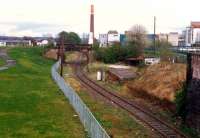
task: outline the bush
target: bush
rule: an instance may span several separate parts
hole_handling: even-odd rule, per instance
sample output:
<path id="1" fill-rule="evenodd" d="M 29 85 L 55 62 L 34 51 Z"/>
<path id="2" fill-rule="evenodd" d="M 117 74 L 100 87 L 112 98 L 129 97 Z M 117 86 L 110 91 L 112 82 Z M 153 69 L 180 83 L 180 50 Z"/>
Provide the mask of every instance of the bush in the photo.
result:
<path id="1" fill-rule="evenodd" d="M 169 41 L 161 40 L 157 40 L 156 43 L 156 47 L 153 46 L 153 42 L 151 45 L 145 52 L 149 52 L 146 54 L 149 54 L 153 56 L 157 56 L 161 58 L 163 60 L 169 60 L 169 58 L 173 58 L 174 57 L 174 53 L 170 48 L 172 47 L 171 43 L 167 42 Z M 154 50 L 155 48 L 155 52 Z"/>
<path id="2" fill-rule="evenodd" d="M 135 57 L 139 57 L 137 56 L 143 55 L 144 51 L 144 50 L 140 48 L 142 47 L 138 44 L 134 42 L 130 42 L 132 43 L 128 43 L 125 47 L 123 47 L 126 52 L 125 51 L 126 58 Z"/>
<path id="3" fill-rule="evenodd" d="M 183 87 L 177 94 L 175 99 L 176 109 L 176 115 L 179 116 L 185 121 L 186 113 L 187 115 L 186 107 L 186 103 L 187 89 L 185 82 L 183 86 Z"/>
<path id="4" fill-rule="evenodd" d="M 129 43 L 128 45 L 124 46 L 117 45 L 113 45 L 110 47 L 105 48 L 101 48 L 97 46 L 95 46 L 93 47 L 94 53 L 94 57 L 95 55 L 96 60 L 101 61 L 105 63 L 114 63 L 125 60 L 127 58 L 133 57 L 137 57 L 141 55 L 141 53 L 143 52 L 139 51 L 140 47 L 134 43 Z"/>

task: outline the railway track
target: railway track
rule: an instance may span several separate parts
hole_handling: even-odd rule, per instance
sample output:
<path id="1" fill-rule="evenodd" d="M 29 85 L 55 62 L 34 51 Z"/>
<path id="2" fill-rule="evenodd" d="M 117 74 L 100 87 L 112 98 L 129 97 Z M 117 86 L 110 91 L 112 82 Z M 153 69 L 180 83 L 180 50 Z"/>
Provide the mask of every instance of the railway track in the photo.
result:
<path id="1" fill-rule="evenodd" d="M 147 125 L 162 137 L 167 138 L 185 138 L 187 137 L 174 127 L 170 125 L 164 121 L 158 118 L 150 112 L 142 107 L 141 107 L 135 103 L 131 102 L 124 98 L 123 98 L 116 94 L 110 91 L 109 91 L 96 83 L 92 80 L 88 78 L 82 70 L 80 64 L 76 64 L 75 67 L 75 75 L 84 86 L 99 94 L 108 100 L 114 103 L 118 106 L 125 110 L 142 122 Z"/>

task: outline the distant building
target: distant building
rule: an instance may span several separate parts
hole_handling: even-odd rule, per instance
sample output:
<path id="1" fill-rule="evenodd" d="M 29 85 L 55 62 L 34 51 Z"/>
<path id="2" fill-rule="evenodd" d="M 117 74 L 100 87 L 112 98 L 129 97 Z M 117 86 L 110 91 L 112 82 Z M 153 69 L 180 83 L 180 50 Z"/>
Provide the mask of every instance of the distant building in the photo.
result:
<path id="1" fill-rule="evenodd" d="M 113 44 L 121 42 L 120 41 L 120 35 L 117 31 L 113 30 L 112 30 L 108 32 L 108 45 L 112 45 Z"/>
<path id="2" fill-rule="evenodd" d="M 94 43 L 94 36 L 92 32 L 89 33 L 89 37 L 88 44 L 89 44 L 93 45 Z"/>
<path id="3" fill-rule="evenodd" d="M 200 22 L 191 22 L 190 26 L 189 27 L 185 27 L 187 28 L 182 32 L 182 36 L 184 39 L 184 46 L 200 46 Z"/>
<path id="4" fill-rule="evenodd" d="M 179 39 L 179 35 L 178 32 L 171 32 L 168 34 L 162 34 L 164 33 L 158 34 L 158 40 L 163 41 L 167 41 L 168 42 L 173 46 L 178 46 Z"/>
<path id="5" fill-rule="evenodd" d="M 172 46 L 178 46 L 179 39 L 179 35 L 178 32 L 172 32 L 168 34 L 168 42 L 172 44 Z"/>
<path id="6" fill-rule="evenodd" d="M 49 41 L 45 39 L 43 40 L 37 41 L 37 46 L 44 46 L 48 45 Z"/>
<path id="7" fill-rule="evenodd" d="M 81 39 L 83 44 L 88 44 L 89 40 L 89 34 L 87 33 L 83 33 Z"/>
<path id="8" fill-rule="evenodd" d="M 0 42 L 0 47 L 5 46 L 6 46 L 6 42 Z"/>
<path id="9" fill-rule="evenodd" d="M 108 43 L 108 34 L 99 34 L 99 46 L 102 47 L 107 47 Z"/>
<path id="10" fill-rule="evenodd" d="M 16 37 L 4 36 L 0 36 L 0 46 L 15 46 L 19 45 L 24 46 L 30 46 L 31 45 L 31 41 L 30 40 L 26 40 L 22 37 Z"/>
<path id="11" fill-rule="evenodd" d="M 154 34 L 147 34 L 147 40 L 151 43 L 153 43 L 154 39 Z M 157 40 L 157 36 L 156 34 L 156 38 Z"/>
<path id="12" fill-rule="evenodd" d="M 45 46 L 49 44 L 50 42 L 54 43 L 55 42 L 54 38 L 50 37 L 32 37 L 34 38 L 30 38 L 35 41 L 37 46 Z"/>
<path id="13" fill-rule="evenodd" d="M 168 34 L 165 34 L 161 33 L 159 34 L 158 35 L 158 40 L 163 41 L 168 41 Z"/>
<path id="14" fill-rule="evenodd" d="M 126 39 L 126 35 L 124 34 L 120 34 L 120 42 L 121 46 L 124 46 L 125 45 L 127 40 Z"/>
<path id="15" fill-rule="evenodd" d="M 192 36 L 192 44 L 200 44 L 200 22 L 191 22 Z"/>
<path id="16" fill-rule="evenodd" d="M 181 34 L 180 36 L 179 34 L 178 46 L 181 47 L 185 46 L 185 39 L 183 34 Z"/>
<path id="17" fill-rule="evenodd" d="M 187 27 L 182 33 L 184 40 L 184 45 L 182 46 L 191 46 L 192 44 L 192 28 L 191 27 Z"/>
<path id="18" fill-rule="evenodd" d="M 136 38 L 135 38 L 135 34 L 134 36 L 132 31 L 125 31 L 126 40 L 128 41 L 132 41 L 134 39 L 138 39 Z"/>

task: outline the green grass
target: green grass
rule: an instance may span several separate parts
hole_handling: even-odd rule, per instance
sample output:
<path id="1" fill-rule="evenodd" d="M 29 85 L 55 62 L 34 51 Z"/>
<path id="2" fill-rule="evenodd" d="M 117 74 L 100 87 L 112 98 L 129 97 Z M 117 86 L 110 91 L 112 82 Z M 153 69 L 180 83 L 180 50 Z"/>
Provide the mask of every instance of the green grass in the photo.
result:
<path id="1" fill-rule="evenodd" d="M 4 60 L 0 58 L 0 67 L 4 65 L 5 65 L 5 61 Z"/>
<path id="2" fill-rule="evenodd" d="M 42 54 L 42 48 L 14 48 L 9 50 L 9 54 L 11 58 L 17 60 L 17 65 L 13 67 L 6 71 L 0 72 L 0 138 L 8 138 L 12 137 L 17 138 L 42 138 L 46 137 L 61 138 L 78 138 L 87 137 L 83 127 L 80 122 L 79 118 L 74 116 L 76 114 L 62 93 L 51 79 L 50 70 L 54 62 L 50 60 L 45 59 L 41 56 Z"/>
<path id="3" fill-rule="evenodd" d="M 83 100 L 93 113 L 94 115 L 103 127 L 105 128 L 109 135 L 111 135 L 116 138 L 148 138 L 149 136 L 148 130 L 141 125 L 136 122 L 133 118 L 129 116 L 127 112 L 120 109 L 109 104 L 105 104 L 104 102 L 97 99 L 93 99 L 84 91 L 79 91 L 79 93 L 78 93 Z"/>

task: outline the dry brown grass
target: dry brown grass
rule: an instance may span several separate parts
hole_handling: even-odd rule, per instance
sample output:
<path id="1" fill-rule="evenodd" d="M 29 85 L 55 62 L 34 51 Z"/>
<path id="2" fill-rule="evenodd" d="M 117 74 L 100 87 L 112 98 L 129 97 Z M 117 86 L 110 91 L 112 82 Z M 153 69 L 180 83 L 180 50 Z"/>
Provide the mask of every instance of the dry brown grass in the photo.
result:
<path id="1" fill-rule="evenodd" d="M 56 61 L 57 57 L 57 50 L 55 49 L 50 49 L 50 50 L 46 52 L 44 56 L 49 59 L 55 59 Z"/>
<path id="2" fill-rule="evenodd" d="M 114 106 L 109 104 L 100 97 L 99 96 L 89 92 L 75 79 L 73 73 L 73 69 L 69 69 L 70 67 L 71 66 L 66 66 L 64 70 L 65 74 L 66 72 L 67 74 L 64 78 L 67 83 L 74 89 L 84 102 L 89 108 L 100 123 L 106 130 L 107 131 L 109 135 L 111 135 L 115 138 L 122 138 L 143 137 L 141 138 L 149 137 L 148 133 L 152 133 L 150 131 L 139 124 L 131 117 L 128 114 L 128 113 Z"/>
<path id="3" fill-rule="evenodd" d="M 182 87 L 182 83 L 186 80 L 186 65 L 182 64 L 176 64 L 162 63 L 160 64 L 159 64 L 147 67 L 144 71 L 141 72 L 141 76 L 139 78 L 132 82 L 127 83 L 127 85 L 126 85 L 129 90 L 129 94 L 140 93 L 146 93 L 153 96 L 158 98 L 162 100 L 174 101 L 177 90 L 178 90 Z"/>
<path id="4" fill-rule="evenodd" d="M 79 60 L 80 58 L 83 59 L 83 57 L 81 53 L 79 52 L 67 52 L 65 53 L 66 57 L 66 62 L 70 62 Z"/>

